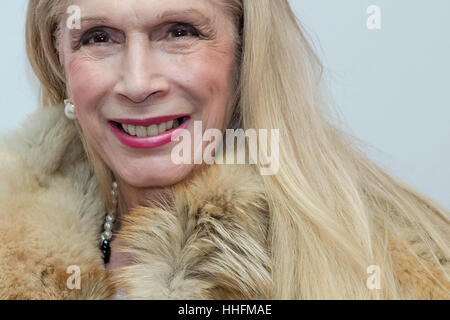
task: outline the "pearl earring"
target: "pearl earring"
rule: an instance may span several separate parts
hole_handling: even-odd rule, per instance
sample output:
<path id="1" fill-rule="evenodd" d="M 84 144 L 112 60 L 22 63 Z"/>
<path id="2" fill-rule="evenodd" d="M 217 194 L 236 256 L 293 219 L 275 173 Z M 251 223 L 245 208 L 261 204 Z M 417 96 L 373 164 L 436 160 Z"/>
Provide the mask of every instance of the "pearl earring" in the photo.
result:
<path id="1" fill-rule="evenodd" d="M 64 100 L 65 108 L 65 114 L 67 118 L 71 120 L 75 120 L 77 118 L 76 116 L 75 107 L 71 101 L 69 100 L 71 99 L 66 99 Z"/>

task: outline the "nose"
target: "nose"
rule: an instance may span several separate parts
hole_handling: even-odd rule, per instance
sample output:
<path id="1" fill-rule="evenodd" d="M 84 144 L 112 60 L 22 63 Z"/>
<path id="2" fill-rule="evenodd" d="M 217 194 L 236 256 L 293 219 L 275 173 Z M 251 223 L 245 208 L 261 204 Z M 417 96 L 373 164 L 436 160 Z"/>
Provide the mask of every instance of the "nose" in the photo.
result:
<path id="1" fill-rule="evenodd" d="M 148 38 L 136 38 L 128 40 L 122 56 L 121 67 L 118 71 L 119 76 L 119 80 L 116 84 L 115 91 L 122 99 L 126 99 L 134 103 L 149 103 L 149 99 L 160 97 L 167 94 L 169 89 L 168 83 L 163 73 L 162 62 L 157 53 L 152 47 Z"/>

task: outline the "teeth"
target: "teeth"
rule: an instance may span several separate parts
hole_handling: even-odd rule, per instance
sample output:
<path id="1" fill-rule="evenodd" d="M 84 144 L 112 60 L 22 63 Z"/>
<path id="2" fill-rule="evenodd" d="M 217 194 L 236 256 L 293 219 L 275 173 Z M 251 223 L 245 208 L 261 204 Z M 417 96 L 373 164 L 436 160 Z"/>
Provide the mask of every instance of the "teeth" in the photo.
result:
<path id="1" fill-rule="evenodd" d="M 132 125 L 127 125 L 128 129 L 127 131 L 125 128 L 125 132 L 126 131 L 131 135 L 135 136 L 136 134 L 136 126 Z"/>
<path id="2" fill-rule="evenodd" d="M 158 134 L 160 134 L 166 131 L 166 123 L 162 123 L 158 125 Z"/>
<path id="3" fill-rule="evenodd" d="M 147 136 L 147 131 L 146 127 L 138 126 L 136 128 L 136 132 L 138 137 L 143 137 Z"/>
<path id="4" fill-rule="evenodd" d="M 179 120 L 175 119 L 176 120 L 171 120 L 167 122 L 156 125 L 152 125 L 147 127 L 122 124 L 121 125 L 124 131 L 133 136 L 144 137 L 148 137 L 155 136 L 169 130 L 176 128 L 180 126 Z"/>
<path id="5" fill-rule="evenodd" d="M 156 125 L 152 125 L 148 127 L 147 128 L 147 136 L 154 136 L 158 135 L 158 126 Z"/>

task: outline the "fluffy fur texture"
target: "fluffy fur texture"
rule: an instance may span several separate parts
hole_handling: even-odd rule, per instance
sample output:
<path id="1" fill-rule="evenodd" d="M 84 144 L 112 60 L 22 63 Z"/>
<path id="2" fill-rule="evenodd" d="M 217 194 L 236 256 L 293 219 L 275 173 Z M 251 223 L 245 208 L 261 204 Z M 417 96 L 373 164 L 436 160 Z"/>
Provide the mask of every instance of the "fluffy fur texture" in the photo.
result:
<path id="1" fill-rule="evenodd" d="M 84 161 L 83 150 L 77 139 L 75 127 L 62 116 L 61 110 L 52 108 L 28 118 L 23 128 L 4 136 L 0 148 L 0 272 L 0 298 L 17 299 L 107 298 L 112 294 L 113 288 L 107 276 L 97 245 L 104 217 L 103 208 L 94 179 Z M 79 265 L 81 273 L 81 290 L 68 290 L 66 283 L 71 274 L 66 273 L 70 265 Z"/>
<path id="2" fill-rule="evenodd" d="M 103 205 L 98 188 L 87 164 L 82 146 L 73 123 L 65 118 L 61 108 L 46 108 L 29 117 L 22 128 L 4 136 L 0 144 L 0 299 L 108 299 L 113 296 L 115 283 L 125 286 L 131 299 L 272 299 L 271 287 L 270 214 L 259 175 L 250 165 L 214 165 L 193 172 L 189 179 L 173 187 L 171 200 L 149 200 L 148 206 L 135 208 L 123 221 L 122 230 L 116 235 L 124 245 L 121 250 L 131 256 L 134 264 L 123 268 L 112 277 L 105 270 L 98 245 L 104 217 Z M 392 239 L 390 249 L 398 283 L 405 296 L 413 298 L 449 299 L 450 284 L 439 269 L 435 267 L 418 251 L 419 258 L 407 251 L 400 240 Z M 80 266 L 81 273 L 81 290 L 67 289 L 67 268 L 72 265 Z M 435 277 L 447 285 L 444 289 L 436 284 Z M 423 264 L 434 271 L 432 275 L 423 270 Z"/>
<path id="3" fill-rule="evenodd" d="M 141 207 L 134 210 L 125 221 L 120 235 L 124 241 L 124 251 L 135 258 L 136 264 L 125 268 L 119 277 L 131 293 L 130 298 L 169 299 L 267 299 L 270 295 L 270 254 L 267 250 L 268 218 L 268 209 L 264 200 L 262 187 L 255 175 L 243 166 L 212 166 L 194 173 L 192 177 L 185 183 L 175 186 L 173 201 L 152 202 L 148 207 Z"/>

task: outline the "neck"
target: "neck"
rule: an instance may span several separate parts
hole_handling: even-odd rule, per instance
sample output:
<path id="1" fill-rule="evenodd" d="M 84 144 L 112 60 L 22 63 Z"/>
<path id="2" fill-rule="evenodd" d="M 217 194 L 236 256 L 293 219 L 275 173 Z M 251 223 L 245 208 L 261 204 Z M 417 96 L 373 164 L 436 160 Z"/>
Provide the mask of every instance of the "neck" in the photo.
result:
<path id="1" fill-rule="evenodd" d="M 116 232 L 120 230 L 121 226 L 120 220 L 130 214 L 133 208 L 141 206 L 148 206 L 148 201 L 156 200 L 160 200 L 167 201 L 170 199 L 170 187 L 135 188 L 129 185 L 121 179 L 117 179 L 118 187 L 118 206 L 116 214 L 116 220 L 114 228 Z"/>

